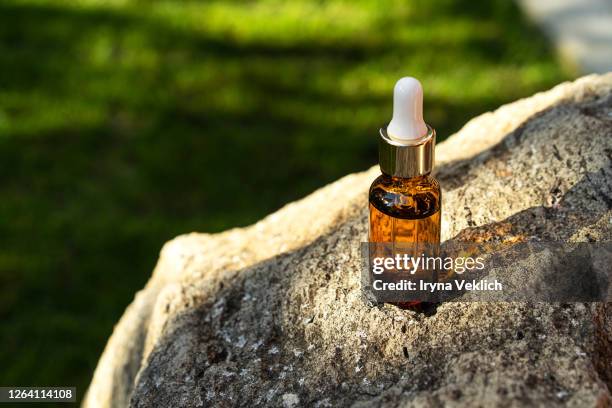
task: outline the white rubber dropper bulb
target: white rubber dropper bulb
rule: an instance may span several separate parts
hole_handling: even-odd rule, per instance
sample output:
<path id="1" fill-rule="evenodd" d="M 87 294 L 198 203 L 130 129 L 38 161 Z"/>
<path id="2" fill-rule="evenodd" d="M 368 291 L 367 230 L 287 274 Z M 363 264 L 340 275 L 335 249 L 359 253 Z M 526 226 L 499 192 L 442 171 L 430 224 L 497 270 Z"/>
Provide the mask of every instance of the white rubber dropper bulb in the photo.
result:
<path id="1" fill-rule="evenodd" d="M 427 127 L 423 119 L 422 109 L 423 103 L 423 90 L 419 81 L 412 77 L 404 77 L 396 82 L 394 89 L 393 110 L 393 117 L 387 128 L 387 134 L 393 139 L 399 141 L 411 141 L 419 139 L 426 135 L 428 131 Z"/>

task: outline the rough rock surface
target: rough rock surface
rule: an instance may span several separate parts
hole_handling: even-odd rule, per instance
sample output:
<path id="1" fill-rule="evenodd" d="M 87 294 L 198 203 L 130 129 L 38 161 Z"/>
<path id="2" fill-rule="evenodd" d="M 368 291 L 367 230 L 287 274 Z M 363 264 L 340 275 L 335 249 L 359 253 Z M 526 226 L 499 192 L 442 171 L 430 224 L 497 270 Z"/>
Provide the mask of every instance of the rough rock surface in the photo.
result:
<path id="1" fill-rule="evenodd" d="M 83 406 L 91 407 L 124 406 L 149 407 L 262 405 L 281 406 L 516 406 L 535 405 L 604 406 L 612 404 L 612 306 L 599 303 L 446 303 L 427 313 L 401 310 L 391 305 L 371 306 L 364 303 L 360 293 L 360 242 L 367 238 L 367 188 L 379 170 L 374 167 L 365 173 L 350 175 L 282 209 L 250 227 L 212 235 L 194 234 L 179 237 L 164 246 L 157 266 L 147 286 L 139 292 L 116 327 L 101 358 Z M 482 240 L 522 237 L 577 241 L 612 239 L 612 74 L 583 78 L 479 116 L 437 148 L 438 176 L 443 187 L 443 239 L 463 238 Z"/>

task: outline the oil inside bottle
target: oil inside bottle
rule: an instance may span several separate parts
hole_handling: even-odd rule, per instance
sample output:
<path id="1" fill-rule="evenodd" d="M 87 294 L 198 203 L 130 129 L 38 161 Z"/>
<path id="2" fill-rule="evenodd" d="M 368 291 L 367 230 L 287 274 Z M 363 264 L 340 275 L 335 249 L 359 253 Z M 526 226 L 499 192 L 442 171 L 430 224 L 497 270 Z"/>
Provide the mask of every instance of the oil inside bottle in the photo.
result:
<path id="1" fill-rule="evenodd" d="M 382 175 L 373 182 L 369 195 L 370 223 L 370 242 L 439 244 L 440 240 L 440 199 L 441 194 L 438 182 L 428 175 L 406 179 Z"/>
<path id="2" fill-rule="evenodd" d="M 438 244 L 440 237 L 440 213 L 439 209 L 432 214 L 421 218 L 407 219 L 390 216 L 378 209 L 374 204 L 370 203 L 369 207 L 370 213 L 370 218 L 372 225 L 370 229 L 370 242 L 404 243 L 427 244 Z"/>
<path id="3" fill-rule="evenodd" d="M 410 178 L 401 178 L 382 175 L 373 182 L 370 189 L 369 200 L 370 223 L 369 236 L 369 241 L 375 243 L 386 243 L 391 245 L 377 247 L 376 252 L 383 251 L 374 255 L 384 257 L 407 254 L 411 256 L 419 256 L 423 254 L 430 256 L 437 256 L 440 239 L 441 193 L 438 182 L 433 177 L 426 175 Z M 422 304 L 419 300 L 393 303 L 401 308 L 414 308 Z M 431 271 L 419 271 L 415 277 L 428 280 L 435 279 Z"/>

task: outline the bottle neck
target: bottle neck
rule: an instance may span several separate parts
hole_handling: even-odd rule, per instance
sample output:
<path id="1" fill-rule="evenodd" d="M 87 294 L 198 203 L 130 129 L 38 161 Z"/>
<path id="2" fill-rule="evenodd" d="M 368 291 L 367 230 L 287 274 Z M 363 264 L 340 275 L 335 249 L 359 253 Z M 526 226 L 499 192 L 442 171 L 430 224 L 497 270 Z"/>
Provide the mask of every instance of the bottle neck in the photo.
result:
<path id="1" fill-rule="evenodd" d="M 433 169 L 434 164 L 435 142 L 436 135 L 434 129 L 427 125 L 428 131 L 423 138 L 412 141 L 398 141 L 391 138 L 384 127 L 380 129 L 379 150 L 379 162 L 382 173 L 389 176 L 402 178 L 406 179 L 429 174 Z"/>
<path id="2" fill-rule="evenodd" d="M 382 172 L 382 177 L 390 182 L 395 183 L 404 183 L 408 182 L 413 183 L 417 183 L 421 180 L 425 180 L 429 177 L 431 173 L 427 173 L 422 175 L 418 175 L 411 177 L 405 177 L 393 176 L 383 173 Z"/>

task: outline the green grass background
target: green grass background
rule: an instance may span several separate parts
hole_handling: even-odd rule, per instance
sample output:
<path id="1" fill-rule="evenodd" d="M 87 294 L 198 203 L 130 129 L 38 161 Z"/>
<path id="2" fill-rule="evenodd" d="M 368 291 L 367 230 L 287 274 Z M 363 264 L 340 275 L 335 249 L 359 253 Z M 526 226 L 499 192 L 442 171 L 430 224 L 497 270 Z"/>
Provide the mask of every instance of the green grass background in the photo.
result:
<path id="1" fill-rule="evenodd" d="M 561 67 L 545 38 L 526 21 L 512 1 L 431 0 L 415 1 L 308 0 L 276 1 L 191 1 L 1 0 L 0 5 L 0 321 L 0 385 L 77 385 L 82 396 L 114 323 L 149 276 L 162 244 L 176 235 L 192 231 L 213 232 L 247 224 L 341 176 L 376 164 L 377 128 L 390 119 L 392 84 L 407 73 L 421 79 L 426 91 L 425 119 L 437 128 L 440 140 L 461 127 L 469 118 L 504 103 L 547 88 L 573 75 Z"/>

